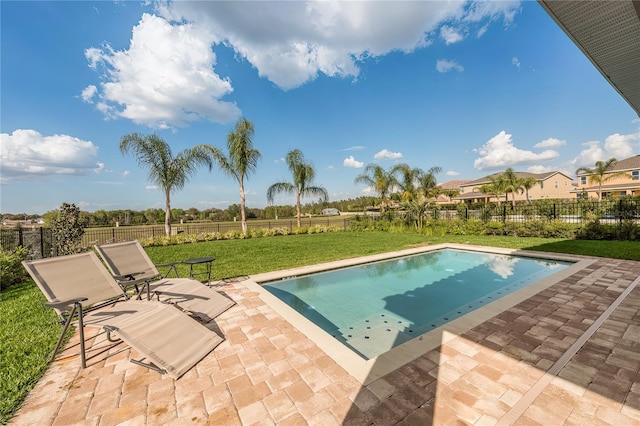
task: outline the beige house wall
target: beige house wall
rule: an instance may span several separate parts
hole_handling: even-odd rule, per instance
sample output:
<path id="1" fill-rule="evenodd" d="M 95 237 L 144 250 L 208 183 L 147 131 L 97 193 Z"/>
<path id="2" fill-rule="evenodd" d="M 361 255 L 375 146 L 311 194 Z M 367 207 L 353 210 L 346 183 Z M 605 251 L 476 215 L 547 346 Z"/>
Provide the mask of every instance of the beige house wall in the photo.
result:
<path id="1" fill-rule="evenodd" d="M 529 200 L 550 199 L 568 199 L 575 198 L 575 195 L 569 192 L 574 188 L 571 178 L 560 173 L 557 173 L 535 184 L 528 192 Z M 475 192 L 478 193 L 478 198 L 484 200 L 484 196 L 480 192 L 481 185 L 461 185 L 461 195 L 467 195 Z M 515 198 L 516 201 L 526 201 L 526 192 L 522 193 L 516 193 Z M 507 195 L 510 202 L 513 198 L 513 193 Z M 488 201 L 495 202 L 496 198 L 492 196 Z M 501 196 L 499 200 L 504 201 L 504 196 Z"/>

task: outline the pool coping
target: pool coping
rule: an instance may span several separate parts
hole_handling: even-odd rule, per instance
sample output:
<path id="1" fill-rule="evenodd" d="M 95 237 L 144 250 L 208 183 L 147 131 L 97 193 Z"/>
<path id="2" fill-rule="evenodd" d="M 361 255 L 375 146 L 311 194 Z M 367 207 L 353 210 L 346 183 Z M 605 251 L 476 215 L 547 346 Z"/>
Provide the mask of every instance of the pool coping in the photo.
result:
<path id="1" fill-rule="evenodd" d="M 555 284 L 598 261 L 594 257 L 491 247 L 444 243 L 324 263 L 253 275 L 240 282 L 249 290 L 256 292 L 260 298 L 276 312 L 311 340 L 359 382 L 365 386 L 448 341 Z M 366 360 L 341 343 L 321 328 L 300 314 L 262 287 L 263 283 L 289 277 L 303 275 L 410 255 L 419 254 L 444 249 L 455 249 L 496 254 L 500 254 L 574 262 L 574 264 L 521 289 L 415 338 L 373 358 Z"/>

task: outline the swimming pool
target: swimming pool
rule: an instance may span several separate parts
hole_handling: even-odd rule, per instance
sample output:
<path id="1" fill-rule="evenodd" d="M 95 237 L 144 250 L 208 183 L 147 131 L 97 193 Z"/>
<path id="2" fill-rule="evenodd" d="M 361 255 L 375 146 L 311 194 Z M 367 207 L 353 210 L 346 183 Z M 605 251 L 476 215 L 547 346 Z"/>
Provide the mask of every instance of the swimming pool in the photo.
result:
<path id="1" fill-rule="evenodd" d="M 285 278 L 275 282 L 263 283 L 264 288 L 365 359 L 370 359 L 427 332 L 567 267 L 573 262 L 538 259 L 516 256 L 449 249 L 435 251 L 303 276 Z"/>
<path id="2" fill-rule="evenodd" d="M 591 265 L 596 259 L 587 257 L 522 250 L 517 250 L 447 243 L 412 248 L 404 250 L 330 262 L 259 274 L 248 277 L 241 282 L 248 291 L 243 293 L 244 297 L 259 297 L 278 315 L 302 333 L 361 383 L 365 385 L 396 369 L 500 313 L 524 301 L 561 280 Z M 352 333 L 351 341 L 347 343 L 348 333 L 341 337 L 334 331 L 344 327 L 356 327 L 331 321 L 334 334 L 321 327 L 322 320 L 315 322 L 270 292 L 267 286 L 287 282 L 292 278 L 312 278 L 315 274 L 336 271 L 350 271 L 353 266 L 367 266 L 371 275 L 386 269 L 395 271 L 395 279 L 405 282 L 408 276 L 414 274 L 416 261 L 405 262 L 414 255 L 436 252 L 445 249 L 454 249 L 486 255 L 490 254 L 515 256 L 520 264 L 520 258 L 544 263 L 560 261 L 560 266 L 542 274 L 532 273 L 528 275 L 532 283 L 514 289 L 497 297 L 491 294 L 476 298 L 451 316 L 440 313 L 441 323 L 429 322 L 420 328 L 414 320 L 410 325 L 405 317 L 404 323 L 384 328 L 382 332 L 378 331 L 375 336 L 383 335 L 375 345 L 371 334 L 368 339 L 361 337 L 366 346 L 355 350 L 351 345 L 357 335 Z M 494 271 L 491 281 L 498 285 L 513 276 L 511 269 L 518 269 L 509 261 L 499 261 L 492 264 Z M 410 303 L 428 282 L 422 282 L 399 293 Z M 455 275 L 455 268 L 436 268 L 432 262 L 422 261 L 430 265 L 430 274 Z M 363 290 L 344 311 L 350 312 L 360 308 L 360 299 L 368 297 L 369 292 Z M 461 281 L 477 278 L 476 268 L 457 272 Z M 396 268 L 377 266 L 379 261 L 390 260 L 403 260 Z M 397 306 L 401 298 L 388 296 L 382 308 Z M 383 319 L 380 312 L 381 324 L 391 324 L 388 317 Z M 314 303 L 308 303 L 298 297 L 304 304 L 318 308 Z M 364 330 L 371 326 L 364 317 Z M 317 293 L 317 283 L 313 287 Z M 467 308 L 474 305 L 475 309 Z"/>

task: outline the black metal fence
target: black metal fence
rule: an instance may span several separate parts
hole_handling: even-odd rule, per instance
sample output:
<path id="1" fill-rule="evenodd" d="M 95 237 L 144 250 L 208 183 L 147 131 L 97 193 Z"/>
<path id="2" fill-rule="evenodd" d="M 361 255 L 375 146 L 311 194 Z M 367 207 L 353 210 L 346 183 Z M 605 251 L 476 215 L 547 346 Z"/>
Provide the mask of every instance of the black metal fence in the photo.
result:
<path id="1" fill-rule="evenodd" d="M 617 226 L 630 223 L 640 226 L 640 199 L 608 200 L 600 202 L 584 200 L 568 202 L 545 201 L 528 204 L 518 204 L 514 206 L 510 203 L 479 205 L 471 206 L 463 204 L 430 210 L 425 214 L 430 218 L 444 220 L 467 220 L 474 219 L 486 222 L 527 222 L 533 220 L 558 220 L 569 223 L 579 224 L 597 220 L 602 224 Z M 49 228 L 38 227 L 30 228 L 0 228 L 0 247 L 5 250 L 12 250 L 19 246 L 29 247 L 33 258 L 53 256 L 52 234 Z M 152 225 L 148 226 L 125 226 L 109 228 L 86 228 L 82 243 L 84 247 L 112 242 L 160 237 L 165 235 L 164 225 Z M 241 232 L 241 222 L 221 222 L 219 223 L 193 223 L 172 225 L 172 235 L 194 235 L 206 233 L 225 233 L 233 231 Z M 301 221 L 302 228 L 320 225 L 341 227 L 345 229 L 349 227 L 354 217 L 337 216 L 329 218 L 325 217 L 307 218 Z M 260 220 L 247 222 L 248 230 L 259 229 L 287 228 L 291 233 L 297 226 L 297 221 L 280 219 L 273 221 Z M 395 212 L 406 216 L 409 212 Z"/>
<path id="2" fill-rule="evenodd" d="M 51 229 L 43 227 L 0 228 L 0 246 L 3 250 L 12 251 L 18 246 L 29 247 L 31 258 L 40 258 L 55 255 Z M 90 247 L 97 244 L 105 244 L 113 242 L 126 241 L 166 236 L 164 225 L 150 225 L 148 226 L 123 226 L 107 228 L 90 228 L 86 229 L 81 243 L 82 247 Z M 171 231 L 172 235 L 194 235 L 208 233 L 225 233 L 234 231 L 241 232 L 241 222 L 223 222 L 216 223 L 172 224 Z M 297 220 L 280 220 L 271 221 L 247 221 L 247 230 L 285 228 L 292 232 L 297 226 Z M 301 227 L 307 227 L 323 225 L 341 227 L 345 229 L 349 226 L 351 218 L 345 217 L 328 218 L 311 218 L 301 220 Z"/>
<path id="3" fill-rule="evenodd" d="M 532 220 L 558 220 L 570 223 L 580 223 L 597 220 L 605 224 L 615 224 L 627 220 L 640 221 L 640 199 L 620 199 L 599 202 L 595 201 L 549 202 L 539 202 L 528 204 L 518 204 L 514 206 L 510 203 L 504 203 L 500 205 L 492 204 L 469 206 L 465 204 L 460 204 L 454 209 L 449 208 L 432 210 L 428 212 L 429 216 L 435 219 L 479 219 L 487 222 L 491 221 L 506 222 L 526 222 Z"/>

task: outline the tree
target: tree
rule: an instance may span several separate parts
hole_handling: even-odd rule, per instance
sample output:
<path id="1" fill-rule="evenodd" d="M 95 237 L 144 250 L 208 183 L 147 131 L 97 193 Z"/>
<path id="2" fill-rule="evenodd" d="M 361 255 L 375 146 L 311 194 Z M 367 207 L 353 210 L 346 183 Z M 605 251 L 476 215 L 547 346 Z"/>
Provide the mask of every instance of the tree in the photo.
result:
<path id="1" fill-rule="evenodd" d="M 526 199 L 528 203 L 531 203 L 531 200 L 529 198 L 528 191 L 536 185 L 537 181 L 537 179 L 533 177 L 529 177 L 522 179 L 521 184 L 521 185 L 525 192 Z"/>
<path id="2" fill-rule="evenodd" d="M 401 198 L 405 206 L 415 218 L 416 222 L 418 228 L 422 228 L 424 216 L 429 206 L 429 198 L 433 196 L 437 187 L 437 181 L 434 175 L 441 171 L 441 167 L 433 167 L 426 172 L 419 168 L 412 168 L 406 164 L 399 164 L 392 169 L 392 175 L 400 173 L 401 179 L 397 179 L 397 184 L 401 191 Z"/>
<path id="3" fill-rule="evenodd" d="M 506 194 L 512 193 L 512 206 L 516 207 L 515 206 L 515 197 L 516 193 L 523 193 L 522 181 L 516 174 L 513 169 L 510 167 L 498 177 L 503 181 L 503 188 Z"/>
<path id="4" fill-rule="evenodd" d="M 505 202 L 506 200 L 506 186 L 505 181 L 498 176 L 493 176 L 489 178 L 490 183 L 482 185 L 479 189 L 482 193 L 492 195 L 496 197 L 499 206 L 501 205 L 500 196 L 505 194 Z"/>
<path id="5" fill-rule="evenodd" d="M 594 168 L 581 167 L 576 170 L 576 175 L 583 174 L 589 175 L 588 180 L 590 184 L 598 184 L 598 200 L 602 201 L 602 185 L 612 179 L 617 177 L 628 176 L 626 172 L 621 171 L 615 172 L 610 171 L 618 161 L 614 158 L 611 158 L 605 162 L 601 161 L 597 161 Z"/>
<path id="6" fill-rule="evenodd" d="M 52 218 L 51 225 L 53 243 L 53 247 L 56 255 L 66 255 L 80 252 L 82 239 L 87 222 L 81 219 L 80 209 L 74 204 L 63 203 L 54 218 Z"/>
<path id="7" fill-rule="evenodd" d="M 297 226 L 301 227 L 301 197 L 306 196 L 319 196 L 325 203 L 328 199 L 328 195 L 327 190 L 323 187 L 312 185 L 315 175 L 315 171 L 312 164 L 305 159 L 303 154 L 299 149 L 295 149 L 287 153 L 285 160 L 289 169 L 292 173 L 293 177 L 293 183 L 285 182 L 279 182 L 270 186 L 267 191 L 267 198 L 269 202 L 273 203 L 275 194 L 282 192 L 291 194 L 295 192 L 296 198 Z"/>
<path id="8" fill-rule="evenodd" d="M 383 213 L 391 192 L 397 184 L 397 181 L 393 173 L 385 171 L 382 167 L 376 164 L 368 164 L 365 168 L 363 173 L 357 176 L 354 180 L 354 184 L 365 184 L 373 188 L 377 192 L 381 199 L 381 213 Z"/>
<path id="9" fill-rule="evenodd" d="M 132 154 L 136 159 L 139 166 L 147 169 L 147 177 L 150 182 L 158 185 L 163 190 L 165 197 L 165 233 L 168 238 L 171 234 L 171 206 L 170 197 L 172 192 L 183 188 L 190 177 L 195 174 L 197 167 L 201 165 L 207 165 L 211 169 L 212 163 L 208 152 L 200 146 L 184 150 L 174 156 L 170 147 L 167 143 L 155 134 L 146 136 L 135 133 L 131 133 L 122 137 L 120 143 L 120 150 L 123 155 Z"/>
<path id="10" fill-rule="evenodd" d="M 254 125 L 244 117 L 239 119 L 235 126 L 234 130 L 228 133 L 227 138 L 228 157 L 216 148 L 208 145 L 203 145 L 203 148 L 209 151 L 213 159 L 224 173 L 232 177 L 238 182 L 240 191 L 240 211 L 242 227 L 242 231 L 246 234 L 247 229 L 245 207 L 245 193 L 244 182 L 247 176 L 256 170 L 258 161 L 261 157 L 261 153 L 253 147 Z"/>

